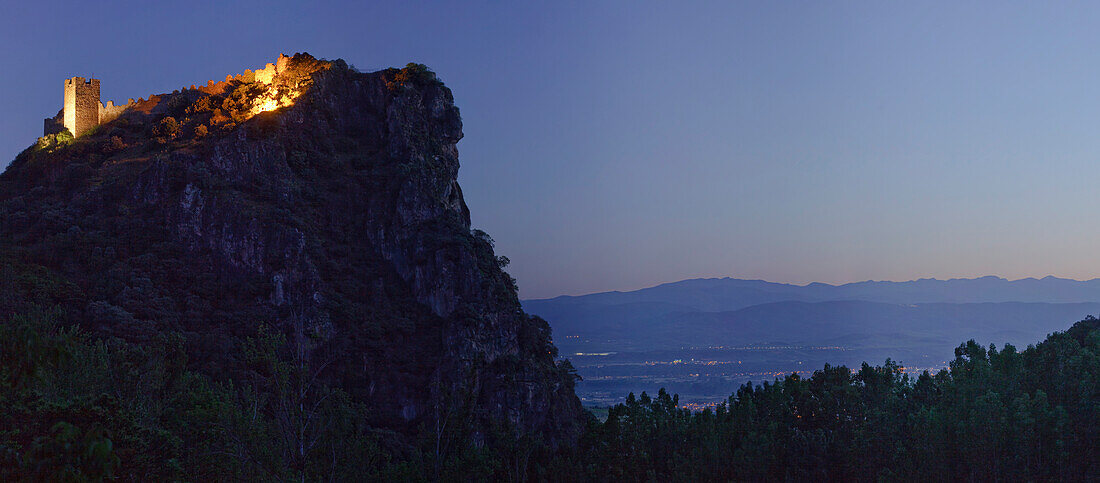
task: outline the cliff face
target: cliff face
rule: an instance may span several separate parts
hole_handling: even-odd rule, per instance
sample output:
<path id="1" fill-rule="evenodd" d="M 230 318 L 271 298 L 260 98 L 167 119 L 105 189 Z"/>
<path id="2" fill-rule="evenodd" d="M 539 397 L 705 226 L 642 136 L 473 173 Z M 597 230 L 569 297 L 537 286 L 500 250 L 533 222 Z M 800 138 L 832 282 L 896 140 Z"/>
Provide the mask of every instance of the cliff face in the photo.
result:
<path id="1" fill-rule="evenodd" d="M 329 384 L 339 386 L 371 409 L 375 424 L 408 432 L 458 414 L 475 423 L 475 439 L 491 426 L 507 425 L 519 432 L 542 432 L 555 441 L 571 439 L 579 430 L 580 409 L 569 368 L 555 362 L 548 324 L 521 311 L 514 285 L 486 234 L 473 230 L 457 179 L 462 122 L 450 91 L 419 65 L 366 74 L 351 70 L 341 61 L 326 64 L 300 54 L 271 86 L 236 81 L 215 93 L 191 90 L 162 96 L 77 140 L 45 139 L 22 154 L 0 178 L 0 242 L 12 257 L 46 267 L 75 284 L 74 294 L 61 302 L 73 318 L 99 333 L 141 343 L 169 330 L 184 333 L 192 366 L 220 377 L 248 379 L 252 370 L 240 362 L 239 343 L 265 326 L 289 336 L 287 354 Z M 295 91 L 292 104 L 270 112 L 249 112 L 262 99 Z"/>

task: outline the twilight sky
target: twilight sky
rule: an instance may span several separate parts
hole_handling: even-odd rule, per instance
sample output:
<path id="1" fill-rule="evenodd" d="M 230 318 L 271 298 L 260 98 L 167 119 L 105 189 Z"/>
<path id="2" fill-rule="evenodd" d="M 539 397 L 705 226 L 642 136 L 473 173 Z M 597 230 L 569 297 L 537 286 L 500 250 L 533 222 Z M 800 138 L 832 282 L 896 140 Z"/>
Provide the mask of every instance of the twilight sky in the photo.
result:
<path id="1" fill-rule="evenodd" d="M 453 91 L 464 118 L 460 180 L 476 226 L 492 234 L 526 298 L 637 288 L 691 277 L 728 276 L 795 283 L 997 275 L 1013 278 L 1049 275 L 1083 279 L 1100 276 L 1100 44 L 1100 6 L 1094 3 L 962 2 L 546 2 L 181 2 L 176 7 L 144 2 L 2 2 L 0 75 L 0 169 L 41 134 L 42 120 L 60 109 L 63 78 L 78 75 L 102 78 L 103 101 L 143 97 L 262 66 L 282 52 L 308 51 L 318 57 L 343 58 L 363 71 L 418 62 L 430 65 Z"/>

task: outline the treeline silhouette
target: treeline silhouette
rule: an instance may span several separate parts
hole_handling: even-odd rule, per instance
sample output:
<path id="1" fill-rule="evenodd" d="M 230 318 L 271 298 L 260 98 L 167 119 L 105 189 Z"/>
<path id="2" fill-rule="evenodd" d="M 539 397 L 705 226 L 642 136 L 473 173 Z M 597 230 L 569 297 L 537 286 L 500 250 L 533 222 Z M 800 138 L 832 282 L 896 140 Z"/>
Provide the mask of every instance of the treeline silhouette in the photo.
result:
<path id="1" fill-rule="evenodd" d="M 630 395 L 625 403 L 611 408 L 606 422 L 592 425 L 582 445 L 589 475 L 626 481 L 833 480 L 1080 480 L 1094 478 L 1100 466 L 1100 321 L 1092 316 L 1020 352 L 1010 345 L 984 348 L 973 340 L 959 346 L 948 369 L 911 378 L 893 361 L 874 367 L 865 364 L 857 371 L 827 365 L 807 378 L 792 375 L 772 383 L 746 385 L 713 411 L 692 412 L 677 407 L 677 398 L 661 390 L 656 397 Z"/>
<path id="2" fill-rule="evenodd" d="M 280 350 L 287 342 L 277 333 L 246 339 L 241 356 L 258 372 L 255 381 L 217 381 L 187 369 L 182 338 L 167 332 L 143 347 L 113 339 L 99 340 L 59 322 L 59 312 L 34 308 L 0 323 L 0 480 L 296 479 L 316 480 L 677 481 L 844 480 L 1087 480 L 1100 468 L 1100 320 L 1090 317 L 1028 349 L 984 347 L 973 341 L 960 345 L 948 369 L 911 377 L 894 361 L 853 371 L 841 366 L 826 366 L 806 379 L 795 375 L 760 385 L 747 384 L 714 410 L 694 411 L 678 407 L 678 398 L 661 390 L 655 397 L 630 395 L 625 403 L 610 408 L 605 422 L 590 414 L 586 430 L 576 445 L 552 448 L 536 435 L 520 435 L 506 426 L 486 436 L 473 430 L 468 414 L 455 410 L 444 424 L 427 427 L 412 437 L 369 427 L 367 409 L 336 389 L 314 385 Z"/>

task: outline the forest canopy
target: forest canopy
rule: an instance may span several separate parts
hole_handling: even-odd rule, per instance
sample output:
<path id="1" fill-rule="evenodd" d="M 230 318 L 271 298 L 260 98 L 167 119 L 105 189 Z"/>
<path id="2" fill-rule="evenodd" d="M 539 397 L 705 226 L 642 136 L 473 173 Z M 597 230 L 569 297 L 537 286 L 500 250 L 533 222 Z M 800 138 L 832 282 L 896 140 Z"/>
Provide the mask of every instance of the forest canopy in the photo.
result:
<path id="1" fill-rule="evenodd" d="M 362 408 L 337 389 L 304 385 L 305 378 L 282 350 L 286 341 L 274 333 L 248 339 L 240 350 L 256 375 L 251 381 L 218 382 L 188 369 L 180 338 L 167 333 L 142 347 L 115 339 L 98 339 L 59 322 L 60 311 L 29 306 L 0 325 L 0 479 L 201 479 L 205 477 L 339 479 L 378 477 L 407 479 L 546 480 L 568 475 L 580 480 L 712 481 L 721 480 L 917 479 L 990 480 L 1007 478 L 1075 480 L 1097 471 L 1100 435 L 1100 321 L 1091 316 L 1021 352 L 1011 345 L 983 347 L 973 340 L 960 345 L 948 369 L 911 377 L 895 361 L 854 369 L 828 365 L 806 378 L 795 375 L 758 385 L 747 384 L 714 410 L 695 412 L 678 406 L 678 397 L 662 390 L 654 397 L 644 393 L 610 409 L 605 422 L 589 415 L 587 429 L 577 446 L 553 449 L 532 437 L 495 439 L 510 442 L 494 449 L 476 445 L 460 419 L 439 433 L 426 428 L 422 441 L 370 428 Z"/>

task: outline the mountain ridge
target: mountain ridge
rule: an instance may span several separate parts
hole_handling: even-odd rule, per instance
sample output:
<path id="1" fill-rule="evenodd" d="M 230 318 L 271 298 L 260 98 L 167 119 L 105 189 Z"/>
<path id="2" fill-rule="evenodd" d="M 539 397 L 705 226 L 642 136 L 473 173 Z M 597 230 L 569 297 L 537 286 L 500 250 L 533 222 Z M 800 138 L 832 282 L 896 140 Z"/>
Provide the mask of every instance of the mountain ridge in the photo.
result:
<path id="1" fill-rule="evenodd" d="M 715 278 L 697 278 L 665 283 L 630 291 L 610 291 L 579 295 L 562 295 L 550 298 L 524 299 L 523 304 L 531 306 L 567 303 L 594 303 L 603 304 L 620 303 L 624 300 L 655 300 L 686 304 L 684 300 L 674 298 L 676 291 L 692 290 L 703 291 L 728 290 L 711 298 L 746 296 L 754 292 L 791 297 L 790 300 L 817 301 L 846 299 L 874 301 L 883 299 L 883 295 L 875 290 L 908 290 L 910 294 L 896 294 L 891 301 L 914 303 L 942 302 L 1027 301 L 1061 303 L 1100 301 L 1100 278 L 1081 280 L 1061 278 L 1050 275 L 1040 278 L 1028 277 L 1013 280 L 992 275 L 983 277 L 946 279 L 924 278 L 906 281 L 879 281 L 871 280 L 841 284 L 813 282 L 802 285 L 767 281 L 759 279 Z M 1001 295 L 966 293 L 976 288 L 993 291 L 1001 290 Z M 714 300 L 710 300 L 708 305 L 699 308 L 703 310 L 715 310 Z M 924 290 L 923 295 L 913 294 L 914 290 Z M 737 308 L 727 304 L 724 309 Z"/>

